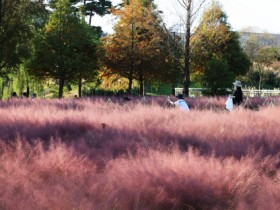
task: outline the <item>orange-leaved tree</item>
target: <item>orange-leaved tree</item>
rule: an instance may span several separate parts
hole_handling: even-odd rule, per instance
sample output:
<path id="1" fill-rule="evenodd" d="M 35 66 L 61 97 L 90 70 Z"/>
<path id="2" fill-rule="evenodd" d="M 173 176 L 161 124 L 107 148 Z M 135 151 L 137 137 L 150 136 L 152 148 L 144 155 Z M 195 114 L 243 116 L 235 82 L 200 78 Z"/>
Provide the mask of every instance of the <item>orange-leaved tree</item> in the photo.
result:
<path id="1" fill-rule="evenodd" d="M 104 64 L 107 68 L 111 69 L 113 73 L 117 73 L 121 76 L 129 79 L 128 90 L 131 94 L 132 88 L 132 81 L 135 79 L 139 81 L 140 88 L 139 93 L 140 95 L 144 95 L 144 82 L 149 82 L 162 79 L 165 74 L 163 72 L 168 70 L 168 66 L 169 64 L 166 37 L 159 13 L 152 1 L 135 0 L 125 1 L 122 8 L 112 12 L 120 18 L 114 29 L 115 33 L 104 38 L 104 50 L 105 54 L 104 59 Z"/>

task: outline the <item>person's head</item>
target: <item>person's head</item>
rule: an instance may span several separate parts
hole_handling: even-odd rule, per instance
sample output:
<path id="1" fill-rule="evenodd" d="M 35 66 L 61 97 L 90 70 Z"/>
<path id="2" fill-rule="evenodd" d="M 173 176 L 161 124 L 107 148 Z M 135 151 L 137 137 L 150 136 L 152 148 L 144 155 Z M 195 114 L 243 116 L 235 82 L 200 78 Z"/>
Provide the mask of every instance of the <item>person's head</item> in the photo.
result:
<path id="1" fill-rule="evenodd" d="M 17 93 L 15 92 L 13 92 L 12 95 L 12 97 L 17 97 Z"/>
<path id="2" fill-rule="evenodd" d="M 242 86 L 240 81 L 236 80 L 233 84 L 234 86 L 234 90 L 241 90 L 241 88 Z"/>
<path id="3" fill-rule="evenodd" d="M 179 99 L 184 99 L 183 94 L 178 94 L 177 97 Z"/>
<path id="4" fill-rule="evenodd" d="M 242 87 L 241 82 L 237 80 L 238 81 L 236 81 L 232 84 L 236 87 Z"/>
<path id="5" fill-rule="evenodd" d="M 36 98 L 37 97 L 36 93 L 33 93 L 32 96 L 32 98 Z"/>

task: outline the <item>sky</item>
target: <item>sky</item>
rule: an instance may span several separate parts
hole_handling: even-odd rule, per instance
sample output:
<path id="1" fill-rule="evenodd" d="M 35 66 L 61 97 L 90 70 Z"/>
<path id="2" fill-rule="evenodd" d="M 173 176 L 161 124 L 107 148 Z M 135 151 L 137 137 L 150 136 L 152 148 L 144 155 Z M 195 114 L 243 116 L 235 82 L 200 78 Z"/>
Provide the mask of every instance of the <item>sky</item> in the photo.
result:
<path id="1" fill-rule="evenodd" d="M 223 11 L 227 14 L 228 18 L 228 22 L 231 26 L 233 30 L 238 31 L 242 30 L 249 27 L 253 28 L 253 31 L 258 32 L 266 32 L 271 33 L 280 34 L 280 0 L 219 0 L 220 4 L 222 5 Z M 158 9 L 162 11 L 163 20 L 166 24 L 168 28 L 174 25 L 178 25 L 183 20 L 180 20 L 180 11 L 182 7 L 178 4 L 177 0 L 153 0 L 158 5 Z M 113 16 L 107 15 L 103 17 L 95 16 L 93 24 L 102 26 L 103 30 L 108 33 L 114 32 L 112 28 L 116 21 L 115 21 Z M 112 0 L 113 5 L 114 5 L 122 0 Z M 211 0 L 207 1 L 211 3 Z M 199 20 L 199 17 L 196 19 Z"/>

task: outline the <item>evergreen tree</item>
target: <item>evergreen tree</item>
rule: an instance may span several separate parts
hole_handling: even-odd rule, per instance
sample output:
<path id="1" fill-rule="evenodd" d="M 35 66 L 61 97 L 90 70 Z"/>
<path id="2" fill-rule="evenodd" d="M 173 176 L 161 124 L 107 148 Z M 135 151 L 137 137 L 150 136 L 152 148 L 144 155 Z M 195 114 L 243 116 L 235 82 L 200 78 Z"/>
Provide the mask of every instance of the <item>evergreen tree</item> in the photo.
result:
<path id="1" fill-rule="evenodd" d="M 92 17 L 95 15 L 93 14 L 97 14 L 101 16 L 102 16 L 109 13 L 109 10 L 112 6 L 112 4 L 110 0 L 81 0 L 83 1 L 83 5 L 82 10 L 84 15 L 89 16 L 89 25 L 93 24 L 92 23 Z"/>
<path id="2" fill-rule="evenodd" d="M 66 81 L 77 81 L 80 90 L 81 86 L 81 80 L 84 78 L 90 78 L 96 70 L 97 61 L 96 56 L 96 45 L 93 33 L 91 33 L 90 28 L 80 17 L 75 8 L 71 6 L 71 2 L 68 0 L 58 0 L 55 4 L 55 10 L 51 15 L 44 29 L 38 37 L 36 41 L 34 56 L 29 66 L 31 75 L 32 75 L 39 79 L 53 79 L 59 83 L 59 97 L 63 97 L 63 88 Z"/>

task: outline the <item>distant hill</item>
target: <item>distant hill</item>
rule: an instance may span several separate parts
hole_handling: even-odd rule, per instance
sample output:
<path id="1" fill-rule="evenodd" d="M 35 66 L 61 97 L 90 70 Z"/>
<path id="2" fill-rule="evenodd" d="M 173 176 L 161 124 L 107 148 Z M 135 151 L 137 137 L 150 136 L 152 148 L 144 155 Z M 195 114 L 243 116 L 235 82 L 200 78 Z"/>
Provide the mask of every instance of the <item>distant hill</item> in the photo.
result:
<path id="1" fill-rule="evenodd" d="M 239 36 L 240 36 L 240 40 L 241 46 L 245 46 L 244 45 L 247 40 L 251 35 L 258 36 L 259 36 L 260 40 L 262 40 L 262 44 L 265 46 L 274 46 L 280 48 L 280 34 L 269 34 L 261 33 L 243 32 L 238 32 Z"/>
<path id="2" fill-rule="evenodd" d="M 265 46 L 275 46 L 279 48 L 280 48 L 280 34 L 269 34 L 261 33 L 243 32 L 236 32 L 239 34 L 240 38 L 240 43 L 242 48 L 249 37 L 249 36 L 253 34 L 257 36 L 260 36 L 263 41 L 262 45 L 263 44 Z M 185 33 L 171 32 L 170 33 L 170 38 L 174 40 L 175 39 L 177 43 L 182 45 L 183 46 L 184 46 L 185 40 Z"/>

